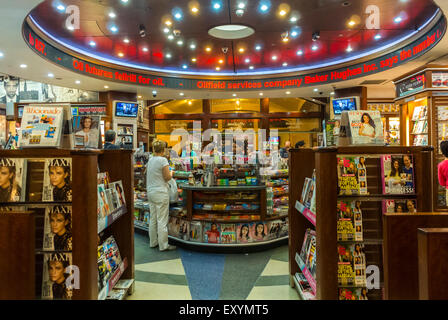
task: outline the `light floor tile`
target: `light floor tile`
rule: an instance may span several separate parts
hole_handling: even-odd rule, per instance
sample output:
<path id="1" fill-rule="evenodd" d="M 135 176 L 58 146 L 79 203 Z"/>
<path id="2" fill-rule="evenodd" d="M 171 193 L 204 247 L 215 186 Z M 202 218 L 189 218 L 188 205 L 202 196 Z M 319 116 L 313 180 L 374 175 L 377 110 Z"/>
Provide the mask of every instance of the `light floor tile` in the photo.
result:
<path id="1" fill-rule="evenodd" d="M 280 261 L 271 259 L 267 264 L 265 268 L 261 274 L 261 276 L 266 276 L 285 275 L 289 275 L 289 262 Z"/>
<path id="2" fill-rule="evenodd" d="M 135 264 L 135 270 L 147 272 L 160 273 L 179 275 L 185 275 L 185 271 L 181 259 L 173 259 L 169 260 L 140 264 Z"/>
<path id="3" fill-rule="evenodd" d="M 288 285 L 283 285 L 281 286 L 258 286 L 254 287 L 246 299 L 247 300 L 300 300 L 298 293 L 292 288 Z"/>
<path id="4" fill-rule="evenodd" d="M 143 282 L 135 281 L 135 289 L 133 294 L 127 297 L 127 300 L 192 300 L 192 298 L 188 286 L 171 285 Z"/>

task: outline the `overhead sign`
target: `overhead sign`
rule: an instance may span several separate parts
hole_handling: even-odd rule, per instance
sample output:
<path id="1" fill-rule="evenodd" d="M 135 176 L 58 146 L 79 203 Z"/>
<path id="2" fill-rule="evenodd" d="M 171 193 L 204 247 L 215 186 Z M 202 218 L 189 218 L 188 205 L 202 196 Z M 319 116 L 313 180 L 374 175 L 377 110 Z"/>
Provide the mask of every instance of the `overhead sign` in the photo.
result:
<path id="1" fill-rule="evenodd" d="M 434 27 L 428 32 L 412 43 L 391 53 L 382 56 L 363 63 L 355 64 L 351 66 L 328 71 L 295 76 L 265 78 L 265 79 L 253 79 L 246 80 L 230 79 L 220 80 L 202 79 L 174 76 L 159 76 L 143 73 L 124 71 L 118 68 L 110 68 L 74 57 L 56 48 L 38 36 L 27 23 L 24 24 L 23 35 L 25 40 L 32 50 L 45 59 L 69 70 L 86 76 L 90 76 L 98 79 L 154 88 L 160 88 L 184 90 L 211 91 L 253 91 L 277 89 L 291 89 L 329 84 L 367 76 L 399 66 L 424 54 L 433 48 L 444 36 L 446 29 L 446 19 L 442 16 Z"/>
<path id="2" fill-rule="evenodd" d="M 396 93 L 397 97 L 403 97 L 417 92 L 424 89 L 426 87 L 425 82 L 426 84 L 426 78 L 424 73 L 417 75 L 403 81 L 396 84 Z"/>

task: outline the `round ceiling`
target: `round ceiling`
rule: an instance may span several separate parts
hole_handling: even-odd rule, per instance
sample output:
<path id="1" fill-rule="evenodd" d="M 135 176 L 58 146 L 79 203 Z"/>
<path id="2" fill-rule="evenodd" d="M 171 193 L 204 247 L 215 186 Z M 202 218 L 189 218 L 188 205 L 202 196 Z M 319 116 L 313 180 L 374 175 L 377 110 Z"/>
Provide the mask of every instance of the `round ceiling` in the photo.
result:
<path id="1" fill-rule="evenodd" d="M 192 0 L 188 1 L 130 0 L 45 0 L 29 14 L 30 21 L 51 42 L 63 49 L 72 51 L 95 60 L 143 70 L 168 73 L 232 76 L 258 74 L 280 74 L 324 67 L 341 63 L 379 52 L 395 46 L 417 33 L 435 17 L 439 7 L 431 0 L 378 0 L 373 3 L 367 0 L 351 1 L 327 0 L 312 1 L 292 0 L 277 1 L 269 0 Z"/>

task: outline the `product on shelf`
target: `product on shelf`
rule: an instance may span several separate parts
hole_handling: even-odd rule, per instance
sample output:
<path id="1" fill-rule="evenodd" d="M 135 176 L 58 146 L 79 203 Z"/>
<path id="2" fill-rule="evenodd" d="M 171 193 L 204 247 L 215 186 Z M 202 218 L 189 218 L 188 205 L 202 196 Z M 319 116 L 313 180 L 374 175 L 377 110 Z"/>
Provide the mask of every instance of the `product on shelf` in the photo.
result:
<path id="1" fill-rule="evenodd" d="M 265 222 L 259 221 L 260 222 L 256 222 L 254 227 L 252 230 L 252 237 L 253 241 L 257 242 L 258 241 L 263 241 L 267 240 L 267 233 L 268 235 L 267 226 Z"/>
<path id="2" fill-rule="evenodd" d="M 298 263 L 299 267 L 303 274 L 306 278 L 312 289 L 314 294 L 316 293 L 316 265 L 317 261 L 316 252 L 316 232 L 311 229 L 307 229 L 305 233 L 304 239 L 300 253 L 296 255 L 296 259 Z"/>
<path id="3" fill-rule="evenodd" d="M 72 251 L 72 206 L 49 206 L 45 208 L 44 232 L 43 239 L 43 250 L 54 251 Z"/>
<path id="4" fill-rule="evenodd" d="M 61 144 L 64 109 L 63 107 L 45 106 L 25 106 L 24 109 L 21 124 L 21 131 L 19 137 L 19 147 L 59 147 Z"/>
<path id="5" fill-rule="evenodd" d="M 415 192 L 414 176 L 413 163 L 413 159 L 412 155 L 383 155 L 381 158 L 382 179 L 383 193 L 386 194 L 414 194 Z"/>
<path id="6" fill-rule="evenodd" d="M 113 288 L 108 294 L 106 298 L 106 300 L 124 300 L 127 294 L 127 290 L 125 289 L 121 289 Z"/>
<path id="7" fill-rule="evenodd" d="M 381 119 L 381 115 L 379 111 L 373 111 L 364 110 L 360 111 L 351 111 L 343 112 L 341 118 L 341 128 L 339 138 L 339 145 L 360 145 L 365 144 L 380 145 L 384 145 L 383 126 Z"/>
<path id="8" fill-rule="evenodd" d="M 315 226 L 316 220 L 316 173 L 314 169 L 313 173 L 312 178 L 305 178 L 305 180 L 302 191 L 300 199 L 296 203 L 295 208 L 301 213 Z"/>
<path id="9" fill-rule="evenodd" d="M 168 226 L 168 233 L 169 235 L 177 238 L 179 237 L 180 227 L 180 219 L 176 217 L 172 216 L 169 217 Z"/>
<path id="10" fill-rule="evenodd" d="M 209 243 L 213 243 L 218 244 L 216 243 L 221 243 L 221 226 L 219 223 L 211 222 L 206 222 L 204 225 L 203 238 L 204 236 L 204 242 Z"/>
<path id="11" fill-rule="evenodd" d="M 338 181 L 339 195 L 364 195 L 368 194 L 367 187 L 367 169 L 365 163 L 365 157 L 337 157 L 337 167 Z"/>
<path id="12" fill-rule="evenodd" d="M 109 236 L 98 248 L 98 259 L 99 281 L 99 291 L 106 286 L 108 282 L 112 277 L 119 267 L 122 262 L 118 246 L 113 236 Z"/>
<path id="13" fill-rule="evenodd" d="M 45 160 L 44 175 L 43 184 L 42 201 L 59 202 L 72 202 L 72 158 L 49 158 Z"/>
<path id="14" fill-rule="evenodd" d="M 363 241 L 362 218 L 361 201 L 355 200 L 357 201 L 338 201 L 337 206 L 338 221 L 337 222 L 337 235 L 338 241 Z"/>
<path id="15" fill-rule="evenodd" d="M 72 121 L 72 130 L 74 138 L 74 148 L 92 148 L 97 149 L 101 147 L 100 141 L 100 132 L 99 128 L 101 121 L 101 115 L 89 115 L 88 116 L 84 115 L 80 116 L 73 116 Z M 90 120 L 90 125 L 87 127 L 85 123 Z M 83 128 L 88 128 L 86 133 Z"/>
<path id="16" fill-rule="evenodd" d="M 26 182 L 27 162 L 25 159 L 5 158 L 0 158 L 0 169 L 8 175 L 8 181 L 4 183 L 0 189 L 0 203 L 7 202 L 21 202 L 25 201 L 26 187 Z"/>
<path id="17" fill-rule="evenodd" d="M 294 276 L 299 287 L 298 289 L 302 298 L 305 300 L 315 300 L 315 295 L 313 292 L 313 290 L 307 280 L 305 276 L 301 273 L 296 273 Z"/>
<path id="18" fill-rule="evenodd" d="M 178 219 L 180 220 L 179 233 L 179 238 L 182 240 L 188 241 L 190 236 L 190 223 L 186 220 L 182 219 Z"/>
<path id="19" fill-rule="evenodd" d="M 111 210 L 109 206 L 108 201 L 106 195 L 105 186 L 101 184 L 102 185 L 98 185 L 98 218 L 104 218 L 110 214 Z"/>
<path id="20" fill-rule="evenodd" d="M 384 200 L 382 201 L 383 213 L 416 213 L 417 211 L 417 201 L 414 199 L 387 199 L 389 200 Z"/>
<path id="21" fill-rule="evenodd" d="M 339 285 L 344 286 L 366 286 L 366 276 L 365 272 L 366 266 L 366 260 L 364 250 L 364 245 L 360 243 L 338 243 L 338 279 Z"/>
<path id="22" fill-rule="evenodd" d="M 73 293 L 72 288 L 67 287 L 66 281 L 69 274 L 65 273 L 66 268 L 72 264 L 72 253 L 45 253 L 43 257 L 42 291 L 41 296 L 42 299 L 67 300 L 71 299 Z"/>
<path id="23" fill-rule="evenodd" d="M 255 223 L 251 222 L 252 223 L 241 223 L 237 225 L 237 242 L 240 243 L 249 243 L 254 241 L 254 240 L 251 235 L 253 234 L 253 230 L 255 226 Z"/>
<path id="24" fill-rule="evenodd" d="M 367 294 L 368 292 L 367 288 L 352 288 L 346 287 L 348 288 L 339 288 L 339 300 L 368 300 Z"/>

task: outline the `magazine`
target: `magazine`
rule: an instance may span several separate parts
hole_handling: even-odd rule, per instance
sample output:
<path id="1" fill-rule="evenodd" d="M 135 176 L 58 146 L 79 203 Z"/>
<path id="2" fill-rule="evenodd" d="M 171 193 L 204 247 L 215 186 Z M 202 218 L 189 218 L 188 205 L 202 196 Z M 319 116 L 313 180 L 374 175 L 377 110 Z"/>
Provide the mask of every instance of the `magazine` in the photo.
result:
<path id="1" fill-rule="evenodd" d="M 106 195 L 105 187 L 103 184 L 99 184 L 98 187 L 98 218 L 104 218 L 109 215 L 111 211 Z"/>
<path id="2" fill-rule="evenodd" d="M 383 155 L 381 158 L 382 178 L 383 194 L 415 194 L 414 181 L 413 159 L 412 155 Z"/>
<path id="3" fill-rule="evenodd" d="M 339 195 L 364 195 L 368 194 L 367 183 L 367 168 L 365 162 L 365 157 L 337 157 L 337 167 Z"/>
<path id="4" fill-rule="evenodd" d="M 126 206 L 125 196 L 124 191 L 122 184 L 122 181 L 117 181 L 110 184 L 110 187 L 113 191 L 115 199 L 117 199 L 117 203 L 118 207 L 121 207 Z"/>
<path id="5" fill-rule="evenodd" d="M 118 200 L 114 189 L 108 188 L 110 189 L 105 189 L 106 196 L 107 202 L 109 205 L 110 213 L 114 212 L 118 207 Z"/>
<path id="6" fill-rule="evenodd" d="M 263 241 L 267 240 L 268 231 L 267 230 L 267 226 L 265 222 L 260 221 L 255 223 L 255 226 L 252 231 L 252 240 L 256 242 Z"/>
<path id="7" fill-rule="evenodd" d="M 236 225 L 234 224 L 221 224 L 221 243 L 225 244 L 229 244 L 236 243 Z"/>
<path id="8" fill-rule="evenodd" d="M 110 179 L 109 176 L 108 172 L 101 172 L 103 173 L 98 173 L 98 185 L 104 185 L 105 188 L 109 188 Z"/>
<path id="9" fill-rule="evenodd" d="M 25 201 L 26 190 L 26 181 L 27 163 L 26 159 L 12 158 L 0 158 L 0 173 L 5 177 L 5 181 L 0 186 L 0 203 L 9 202 L 21 202 Z"/>
<path id="10" fill-rule="evenodd" d="M 315 300 L 315 296 L 312 289 L 305 276 L 301 273 L 296 273 L 295 276 L 295 278 L 300 288 L 299 289 L 304 300 Z"/>
<path id="11" fill-rule="evenodd" d="M 178 238 L 179 238 L 180 226 L 180 219 L 176 217 L 172 216 L 169 217 L 168 228 L 168 234 L 173 237 Z"/>
<path id="12" fill-rule="evenodd" d="M 299 256 L 302 261 L 303 264 L 305 264 L 307 257 L 311 244 L 312 238 L 315 238 L 316 235 L 314 230 L 310 229 L 307 229 L 305 233 L 304 240 L 302 244 L 302 247 Z"/>
<path id="13" fill-rule="evenodd" d="M 49 106 L 25 106 L 21 123 L 21 132 L 19 138 L 19 147 L 59 147 L 61 144 L 63 120 L 64 107 Z"/>
<path id="14" fill-rule="evenodd" d="M 101 117 L 97 115 L 84 115 L 82 116 L 73 116 L 72 121 L 72 126 L 73 134 L 75 138 L 75 148 L 92 148 L 96 149 L 100 148 L 101 144 L 100 137 L 100 131 L 99 129 L 100 125 Z"/>
<path id="15" fill-rule="evenodd" d="M 281 219 L 280 230 L 278 234 L 279 239 L 280 238 L 285 237 L 289 235 L 289 221 L 288 217 L 284 217 L 286 218 Z"/>
<path id="16" fill-rule="evenodd" d="M 71 158 L 50 158 L 45 160 L 43 186 L 42 201 L 61 202 L 72 202 L 72 186 L 71 188 L 72 180 L 72 162 Z"/>
<path id="17" fill-rule="evenodd" d="M 368 300 L 367 294 L 368 292 L 367 288 L 363 287 L 364 288 L 339 288 L 339 300 Z"/>
<path id="18" fill-rule="evenodd" d="M 417 201 L 414 199 L 391 199 L 389 200 L 384 200 L 382 201 L 383 209 L 383 213 L 416 213 L 417 211 Z"/>
<path id="19" fill-rule="evenodd" d="M 267 231 L 268 229 L 266 240 L 271 240 L 279 238 L 280 231 L 283 223 L 282 220 L 272 220 L 274 221 L 269 221 L 267 224 Z"/>
<path id="20" fill-rule="evenodd" d="M 109 236 L 98 248 L 98 259 L 99 281 L 99 291 L 106 286 L 116 270 L 121 266 L 122 260 L 119 250 L 118 246 L 113 236 Z"/>
<path id="21" fill-rule="evenodd" d="M 43 257 L 42 290 L 41 295 L 41 299 L 67 300 L 71 300 L 73 292 L 72 289 L 68 287 L 66 281 L 69 275 L 67 268 L 72 265 L 72 253 L 45 253 Z"/>
<path id="22" fill-rule="evenodd" d="M 178 219 L 180 220 L 179 233 L 179 238 L 182 240 L 188 241 L 189 239 L 190 229 L 190 225 L 189 221 L 182 219 Z"/>
<path id="23" fill-rule="evenodd" d="M 383 124 L 381 120 L 381 115 L 379 111 L 371 111 L 364 110 L 360 111 L 346 111 L 342 112 L 341 121 L 341 131 L 345 132 L 339 137 L 339 145 L 360 145 L 364 144 L 379 145 L 384 145 L 384 139 Z"/>
<path id="24" fill-rule="evenodd" d="M 43 250 L 54 251 L 72 251 L 72 210 L 71 206 L 51 206 L 45 209 L 44 233 L 43 240 Z"/>
<path id="25" fill-rule="evenodd" d="M 203 231 L 204 242 L 209 243 L 221 243 L 221 227 L 219 223 L 211 222 L 206 222 L 204 225 L 204 233 Z"/>
<path id="26" fill-rule="evenodd" d="M 338 201 L 337 206 L 338 221 L 337 222 L 337 237 L 338 241 L 363 241 L 362 218 L 361 201 Z"/>
<path id="27" fill-rule="evenodd" d="M 254 223 L 242 223 L 237 225 L 237 242 L 240 243 L 247 243 L 255 241 L 252 237 L 254 227 L 255 227 Z"/>
<path id="28" fill-rule="evenodd" d="M 365 272 L 366 266 L 364 249 L 364 245 L 359 243 L 351 244 L 346 244 L 338 243 L 338 279 L 339 285 L 348 286 L 366 286 L 366 277 Z"/>
<path id="29" fill-rule="evenodd" d="M 190 233 L 189 240 L 195 242 L 201 242 L 203 241 L 202 232 L 202 223 L 199 221 L 191 221 L 190 224 Z"/>

